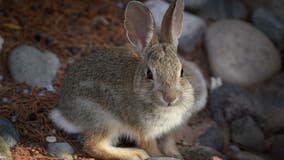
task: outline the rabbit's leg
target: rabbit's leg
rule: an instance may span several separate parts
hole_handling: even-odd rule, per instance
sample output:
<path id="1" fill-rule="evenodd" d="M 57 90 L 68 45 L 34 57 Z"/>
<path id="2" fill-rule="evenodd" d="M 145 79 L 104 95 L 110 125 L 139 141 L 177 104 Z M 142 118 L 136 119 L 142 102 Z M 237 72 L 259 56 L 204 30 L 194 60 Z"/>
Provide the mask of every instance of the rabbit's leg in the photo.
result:
<path id="1" fill-rule="evenodd" d="M 162 154 L 159 149 L 157 144 L 157 140 L 155 139 L 143 139 L 143 138 L 139 140 L 138 145 L 138 146 L 146 151 L 147 151 L 148 154 L 152 156 L 161 156 Z"/>
<path id="2" fill-rule="evenodd" d="M 113 138 L 110 134 L 106 135 L 98 134 L 93 134 L 90 136 L 86 137 L 84 145 L 84 150 L 90 155 L 94 157 L 106 160 L 144 160 L 150 157 L 149 156 L 144 150 L 136 148 L 124 148 L 116 147 L 112 145 L 112 138 Z"/>
<path id="3" fill-rule="evenodd" d="M 167 156 L 174 157 L 181 159 L 183 159 L 183 158 L 179 151 L 178 150 L 177 146 L 176 145 L 175 137 L 173 133 L 169 133 L 165 135 L 160 139 L 159 140 L 160 143 L 159 144 L 160 147 L 162 152 Z"/>

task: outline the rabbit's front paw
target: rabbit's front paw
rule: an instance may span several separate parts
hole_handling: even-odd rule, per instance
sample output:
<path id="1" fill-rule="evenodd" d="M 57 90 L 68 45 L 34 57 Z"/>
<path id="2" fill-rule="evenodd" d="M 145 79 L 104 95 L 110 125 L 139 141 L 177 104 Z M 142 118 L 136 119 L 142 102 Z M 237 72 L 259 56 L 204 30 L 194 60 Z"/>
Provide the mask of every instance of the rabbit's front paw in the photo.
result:
<path id="1" fill-rule="evenodd" d="M 143 150 L 141 149 L 137 149 L 131 153 L 131 156 L 130 154 L 128 160 L 145 160 L 151 157 Z"/>
<path id="2" fill-rule="evenodd" d="M 183 157 L 179 151 L 175 150 L 165 150 L 164 153 L 166 156 L 173 157 L 178 159 L 183 160 Z"/>

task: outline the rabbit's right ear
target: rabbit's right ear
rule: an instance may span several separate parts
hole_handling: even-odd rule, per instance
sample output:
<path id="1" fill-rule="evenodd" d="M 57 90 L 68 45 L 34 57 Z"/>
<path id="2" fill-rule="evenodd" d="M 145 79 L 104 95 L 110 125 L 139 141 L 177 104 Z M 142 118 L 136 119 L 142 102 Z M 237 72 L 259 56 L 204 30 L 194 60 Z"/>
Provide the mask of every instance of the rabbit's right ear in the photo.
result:
<path id="1" fill-rule="evenodd" d="M 127 37 L 130 43 L 139 50 L 140 53 L 143 54 L 143 51 L 152 44 L 158 41 L 157 35 L 156 33 L 155 22 L 151 13 L 149 9 L 142 3 L 138 1 L 132 1 L 130 2 L 129 2 L 126 8 L 125 15 L 124 27 L 125 27 Z M 142 55 L 143 58 L 146 55 Z"/>

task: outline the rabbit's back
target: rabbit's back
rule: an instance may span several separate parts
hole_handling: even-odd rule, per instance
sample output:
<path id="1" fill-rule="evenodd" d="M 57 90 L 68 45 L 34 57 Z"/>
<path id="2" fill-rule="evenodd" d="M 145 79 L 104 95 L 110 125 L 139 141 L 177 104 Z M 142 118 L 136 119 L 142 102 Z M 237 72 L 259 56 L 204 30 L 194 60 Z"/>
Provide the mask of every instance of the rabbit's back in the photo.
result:
<path id="1" fill-rule="evenodd" d="M 62 85 L 60 89 L 60 94 L 65 97 L 90 96 L 91 92 L 99 91 L 96 87 L 101 86 L 107 86 L 113 89 L 127 89 L 131 88 L 132 83 L 137 65 L 140 58 L 134 54 L 132 50 L 127 48 L 118 47 L 116 48 L 100 48 L 95 50 L 91 55 L 87 56 L 70 66 L 67 71 L 62 81 Z M 97 96 L 93 93 L 92 93 L 93 96 Z"/>

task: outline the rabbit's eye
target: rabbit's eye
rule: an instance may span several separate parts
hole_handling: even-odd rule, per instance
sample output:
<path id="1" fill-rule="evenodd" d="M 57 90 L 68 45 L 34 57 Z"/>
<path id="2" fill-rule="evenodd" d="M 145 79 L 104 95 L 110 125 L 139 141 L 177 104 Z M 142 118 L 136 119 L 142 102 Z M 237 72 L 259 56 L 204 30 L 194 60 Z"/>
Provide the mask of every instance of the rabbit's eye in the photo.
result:
<path id="1" fill-rule="evenodd" d="M 151 70 L 148 68 L 147 69 L 147 79 L 153 79 L 153 75 Z"/>
<path id="2" fill-rule="evenodd" d="M 182 67 L 180 76 L 183 77 L 184 75 L 184 71 Z"/>

